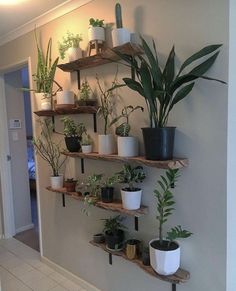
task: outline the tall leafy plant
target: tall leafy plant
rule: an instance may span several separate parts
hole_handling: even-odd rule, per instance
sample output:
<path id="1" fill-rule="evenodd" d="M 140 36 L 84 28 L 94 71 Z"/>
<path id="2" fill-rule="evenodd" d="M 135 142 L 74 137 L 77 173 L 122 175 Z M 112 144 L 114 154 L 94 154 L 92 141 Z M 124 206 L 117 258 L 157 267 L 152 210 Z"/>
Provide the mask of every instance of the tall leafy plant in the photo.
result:
<path id="1" fill-rule="evenodd" d="M 114 51 L 126 64 L 133 69 L 134 73 L 133 78 L 123 78 L 124 84 L 144 97 L 146 102 L 149 115 L 150 127 L 166 127 L 170 113 L 176 104 L 185 98 L 192 90 L 195 84 L 195 81 L 200 78 L 207 80 L 212 80 L 223 83 L 223 81 L 205 76 L 205 74 L 213 65 L 218 55 L 221 44 L 211 45 L 205 47 L 184 61 L 177 73 L 176 74 L 175 53 L 175 47 L 173 46 L 170 52 L 163 70 L 160 65 L 157 52 L 155 42 L 152 43 L 152 48 L 148 45 L 144 38 L 141 37 L 142 44 L 141 46 L 145 56 L 139 55 L 131 58 L 127 55 L 120 52 Z"/>

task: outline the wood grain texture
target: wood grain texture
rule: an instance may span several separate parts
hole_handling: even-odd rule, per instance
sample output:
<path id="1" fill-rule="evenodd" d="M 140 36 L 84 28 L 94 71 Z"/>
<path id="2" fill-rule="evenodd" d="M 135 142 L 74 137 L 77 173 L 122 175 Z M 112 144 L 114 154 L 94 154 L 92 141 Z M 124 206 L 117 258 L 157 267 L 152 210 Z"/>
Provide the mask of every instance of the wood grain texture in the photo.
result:
<path id="1" fill-rule="evenodd" d="M 119 60 L 119 59 L 118 55 L 113 52 L 110 48 L 108 48 L 103 52 L 99 53 L 95 55 L 79 59 L 75 61 L 69 63 L 63 64 L 59 64 L 58 67 L 62 70 L 66 72 L 72 72 L 90 68 L 113 62 Z M 125 43 L 127 44 L 113 48 L 116 51 L 132 56 L 139 54 L 142 54 L 143 51 L 139 45 L 132 43 Z"/>
<path id="2" fill-rule="evenodd" d="M 100 244 L 95 243 L 92 241 L 90 241 L 90 244 L 99 248 L 108 253 L 110 253 L 115 256 L 118 256 L 135 264 L 143 270 L 150 275 L 155 277 L 159 279 L 173 284 L 177 284 L 184 283 L 189 280 L 190 276 L 190 273 L 187 271 L 180 268 L 179 268 L 175 274 L 168 276 L 164 276 L 157 273 L 153 270 L 151 266 L 145 266 L 140 259 L 130 260 L 128 259 L 123 251 L 116 252 L 110 251 L 107 249 L 105 244 L 104 243 Z"/>
<path id="3" fill-rule="evenodd" d="M 117 162 L 135 162 L 135 163 L 147 166 L 152 167 L 163 169 L 178 169 L 189 166 L 188 165 L 188 159 L 182 158 L 174 158 L 173 160 L 161 161 L 146 160 L 145 157 L 141 156 L 135 157 L 121 157 L 116 154 L 108 155 L 101 155 L 97 153 L 92 153 L 86 154 L 78 152 L 74 153 L 68 152 L 63 152 L 64 155 L 75 158 L 91 159 L 96 160 L 110 161 Z"/>
<path id="4" fill-rule="evenodd" d="M 74 114 L 92 114 L 97 112 L 97 107 L 93 106 L 78 106 L 80 107 L 72 108 L 73 109 L 64 108 L 64 109 L 62 108 L 54 110 L 45 110 L 35 111 L 34 113 L 39 116 L 44 116 L 49 117 L 59 115 L 64 115 L 69 114 L 67 115 Z"/>
<path id="5" fill-rule="evenodd" d="M 140 209 L 134 210 L 128 210 L 123 208 L 122 206 L 122 202 L 119 200 L 115 200 L 114 202 L 110 203 L 105 203 L 101 201 L 96 202 L 94 206 L 99 208 L 112 211 L 121 213 L 126 215 L 131 216 L 139 217 L 144 215 L 148 213 L 148 207 L 141 205 Z M 47 187 L 46 189 L 52 192 L 58 193 L 60 194 L 64 194 L 71 197 L 72 198 L 80 201 L 84 201 L 84 197 L 76 192 L 70 192 L 66 191 L 66 188 L 54 189 L 50 187 Z"/>

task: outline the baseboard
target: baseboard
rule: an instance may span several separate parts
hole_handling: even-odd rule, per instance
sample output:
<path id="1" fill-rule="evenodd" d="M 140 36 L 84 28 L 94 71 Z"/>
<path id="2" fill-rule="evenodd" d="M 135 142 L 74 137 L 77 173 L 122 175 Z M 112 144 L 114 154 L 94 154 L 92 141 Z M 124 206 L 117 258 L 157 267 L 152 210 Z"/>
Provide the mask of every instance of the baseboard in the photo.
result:
<path id="1" fill-rule="evenodd" d="M 53 262 L 47 258 L 43 256 L 41 256 L 41 261 L 46 264 L 57 272 L 59 273 L 68 279 L 72 281 L 86 289 L 86 291 L 102 291 L 97 288 L 84 280 L 75 275 L 62 267 Z"/>
<path id="2" fill-rule="evenodd" d="M 19 233 L 30 229 L 34 228 L 34 224 L 30 224 L 25 226 L 24 226 L 17 229 L 16 228 L 16 233 Z"/>

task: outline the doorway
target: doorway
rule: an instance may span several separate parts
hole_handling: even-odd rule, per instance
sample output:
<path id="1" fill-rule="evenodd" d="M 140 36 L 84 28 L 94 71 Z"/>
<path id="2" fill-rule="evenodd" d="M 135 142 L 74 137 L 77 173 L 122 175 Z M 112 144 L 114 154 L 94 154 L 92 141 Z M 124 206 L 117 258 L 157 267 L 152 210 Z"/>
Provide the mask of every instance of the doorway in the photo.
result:
<path id="1" fill-rule="evenodd" d="M 28 64 L 25 64 L 24 66 L 3 74 L 7 124 L 8 137 L 9 143 L 10 175 L 11 174 L 13 214 L 11 218 L 14 229 L 12 235 L 16 239 L 36 250 L 39 251 L 39 240 L 38 207 L 37 195 L 36 176 L 34 154 L 34 149 L 32 143 L 33 132 L 32 125 L 32 114 L 30 94 L 29 92 L 22 92 L 19 88 L 25 87 L 29 88 L 29 75 Z"/>

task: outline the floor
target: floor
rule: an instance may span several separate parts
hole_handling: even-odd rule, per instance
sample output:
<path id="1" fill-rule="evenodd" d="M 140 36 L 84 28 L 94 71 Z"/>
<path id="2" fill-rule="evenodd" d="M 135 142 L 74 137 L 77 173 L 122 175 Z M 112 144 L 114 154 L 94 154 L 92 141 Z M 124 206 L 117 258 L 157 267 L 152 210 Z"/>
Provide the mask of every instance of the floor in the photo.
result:
<path id="1" fill-rule="evenodd" d="M 0 240 L 0 291 L 32 291 L 30 290 L 39 291 L 87 291 L 82 287 L 69 280 L 60 274 L 56 272 L 45 264 L 40 261 L 40 256 L 38 252 L 34 250 L 13 238 L 6 240 Z"/>
<path id="2" fill-rule="evenodd" d="M 38 222 L 37 203 L 37 201 L 36 192 L 31 190 L 31 194 L 30 192 L 31 198 L 31 205 L 32 221 L 33 225 L 34 223 L 34 228 L 26 231 L 21 232 L 15 235 L 14 238 L 20 241 L 37 251 L 39 251 L 39 241 Z"/>

